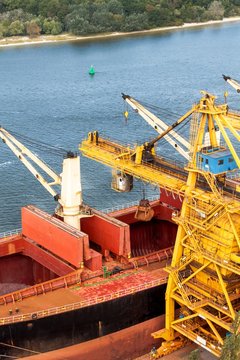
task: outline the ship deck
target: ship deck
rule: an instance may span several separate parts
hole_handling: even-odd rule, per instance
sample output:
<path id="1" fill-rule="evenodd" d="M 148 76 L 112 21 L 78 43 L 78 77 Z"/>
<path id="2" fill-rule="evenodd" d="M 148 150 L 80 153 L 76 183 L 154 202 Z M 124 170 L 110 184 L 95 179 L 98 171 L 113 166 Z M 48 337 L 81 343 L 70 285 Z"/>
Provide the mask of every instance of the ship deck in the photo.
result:
<path id="1" fill-rule="evenodd" d="M 0 306 L 0 325 L 33 320 L 85 307 L 112 300 L 152 288 L 166 283 L 168 275 L 163 268 L 159 268 L 160 265 L 152 264 L 147 267 L 139 269 L 133 269 L 126 272 L 117 274 L 107 278 L 98 277 L 87 281 L 83 283 L 79 283 L 71 286 L 54 290 L 41 294 L 27 297 L 21 300 L 6 303 Z"/>

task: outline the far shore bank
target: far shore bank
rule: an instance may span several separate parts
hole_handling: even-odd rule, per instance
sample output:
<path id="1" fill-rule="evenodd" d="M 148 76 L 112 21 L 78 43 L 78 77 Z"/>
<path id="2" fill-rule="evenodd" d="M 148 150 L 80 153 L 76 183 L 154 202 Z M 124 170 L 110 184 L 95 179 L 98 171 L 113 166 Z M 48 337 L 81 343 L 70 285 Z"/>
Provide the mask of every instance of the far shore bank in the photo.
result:
<path id="1" fill-rule="evenodd" d="M 168 31 L 185 29 L 197 27 L 209 26 L 227 23 L 234 22 L 240 22 L 240 16 L 238 17 L 225 18 L 222 20 L 210 21 L 198 23 L 186 23 L 180 26 L 173 26 L 157 28 L 152 29 L 148 30 L 135 31 L 131 32 L 117 32 L 100 34 L 95 35 L 81 36 L 73 35 L 66 33 L 54 36 L 52 35 L 41 35 L 37 37 L 31 38 L 27 36 L 23 36 L 9 37 L 0 39 L 0 47 L 18 46 L 42 44 L 51 43 L 65 42 L 76 41 L 90 41 L 92 40 L 122 37 L 128 36 L 141 35 L 155 33 L 155 34 Z"/>

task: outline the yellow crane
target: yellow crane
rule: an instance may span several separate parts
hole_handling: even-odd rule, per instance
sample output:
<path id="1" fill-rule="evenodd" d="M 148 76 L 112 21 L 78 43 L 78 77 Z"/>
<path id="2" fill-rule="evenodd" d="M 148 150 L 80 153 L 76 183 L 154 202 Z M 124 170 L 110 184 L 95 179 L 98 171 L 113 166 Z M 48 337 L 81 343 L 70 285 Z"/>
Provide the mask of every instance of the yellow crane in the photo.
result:
<path id="1" fill-rule="evenodd" d="M 239 185 L 235 180 L 236 189 L 229 192 L 227 185 L 229 173 L 235 174 L 240 167 L 240 159 L 231 140 L 232 136 L 238 143 L 240 139 L 240 115 L 236 112 L 229 110 L 227 104 L 217 104 L 216 97 L 203 91 L 203 95 L 198 104 L 194 105 L 191 109 L 174 124 L 174 128 L 191 116 L 191 129 L 189 143 L 189 165 L 184 169 L 179 168 L 155 154 L 153 145 L 172 130 L 173 126 L 168 127 L 155 139 L 132 149 L 99 137 L 98 132 L 90 133 L 79 147 L 83 155 L 107 165 L 120 172 L 147 181 L 175 194 L 183 199 L 181 210 L 173 213 L 173 219 L 178 225 L 178 230 L 171 265 L 166 268 L 169 276 L 166 294 L 166 315 L 165 328 L 153 334 L 154 338 L 160 338 L 166 340 L 154 355 L 155 358 L 163 356 L 184 345 L 188 338 L 215 355 L 220 356 L 225 335 L 232 332 L 232 324 L 240 307 L 240 200 Z M 208 133 L 209 144 L 205 142 L 205 133 Z M 221 141 L 217 138 L 219 130 L 221 134 Z"/>
<path id="2" fill-rule="evenodd" d="M 154 144 L 164 136 L 170 145 L 181 155 L 186 159 L 189 160 L 190 143 L 184 138 L 173 130 L 173 128 L 179 125 L 179 121 L 172 125 L 171 131 L 165 122 L 152 113 L 142 105 L 135 99 L 128 95 L 122 94 L 122 96 L 126 103 L 130 105 L 134 110 L 136 112 L 151 126 L 161 135 L 154 140 Z M 168 132 L 164 135 L 165 130 Z"/>

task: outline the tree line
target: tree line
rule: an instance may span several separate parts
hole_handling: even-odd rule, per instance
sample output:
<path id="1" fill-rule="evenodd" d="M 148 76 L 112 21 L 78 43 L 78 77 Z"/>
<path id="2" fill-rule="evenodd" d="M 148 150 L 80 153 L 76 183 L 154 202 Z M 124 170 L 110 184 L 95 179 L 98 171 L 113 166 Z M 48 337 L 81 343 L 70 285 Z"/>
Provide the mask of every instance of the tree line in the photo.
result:
<path id="1" fill-rule="evenodd" d="M 110 32 L 128 32 L 168 26 L 180 25 L 191 22 L 202 22 L 210 20 L 220 20 L 224 17 L 236 16 L 240 15 L 240 0 L 140 0 L 0 0 L 0 38 L 11 36 L 21 36 L 25 35 L 36 36 L 43 34 L 57 35 L 66 32 L 78 35 L 96 34 Z"/>

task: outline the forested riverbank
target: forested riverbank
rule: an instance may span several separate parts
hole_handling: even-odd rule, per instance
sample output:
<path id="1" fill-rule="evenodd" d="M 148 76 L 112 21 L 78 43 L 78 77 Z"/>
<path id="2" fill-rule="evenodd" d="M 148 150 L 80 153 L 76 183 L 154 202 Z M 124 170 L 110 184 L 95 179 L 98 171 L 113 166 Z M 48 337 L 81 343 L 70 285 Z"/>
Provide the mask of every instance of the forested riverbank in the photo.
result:
<path id="1" fill-rule="evenodd" d="M 186 23 L 212 21 L 234 16 L 240 16 L 240 0 L 173 0 L 169 1 L 165 0 L 68 0 L 2 0 L 0 3 L 0 38 L 16 36 L 25 36 L 34 37 L 42 35 L 58 35 L 66 32 L 75 35 L 90 35 L 107 33 L 112 32 L 128 32 L 146 30 L 162 27 L 173 26 L 181 26 Z"/>
<path id="2" fill-rule="evenodd" d="M 63 42 L 80 41 L 89 41 L 128 36 L 146 35 L 148 34 L 185 29 L 190 28 L 205 26 L 211 26 L 223 24 L 223 23 L 240 22 L 240 16 L 238 17 L 225 18 L 222 20 L 217 20 L 199 23 L 186 23 L 180 26 L 171 26 L 167 27 L 155 28 L 148 30 L 137 31 L 129 32 L 121 32 L 103 33 L 92 35 L 86 35 L 80 36 L 67 33 L 56 35 L 40 35 L 35 37 L 25 36 L 16 36 L 8 37 L 0 39 L 0 47 L 29 45 L 51 43 Z"/>

